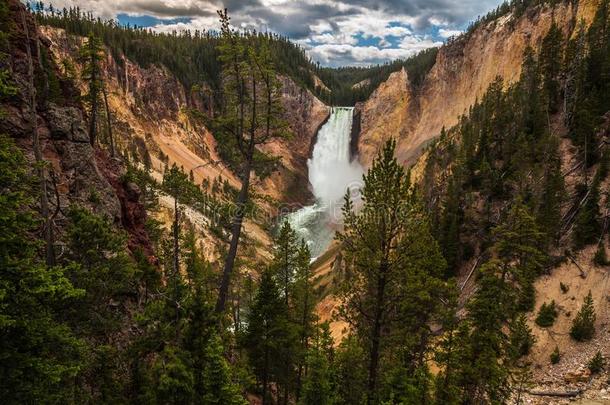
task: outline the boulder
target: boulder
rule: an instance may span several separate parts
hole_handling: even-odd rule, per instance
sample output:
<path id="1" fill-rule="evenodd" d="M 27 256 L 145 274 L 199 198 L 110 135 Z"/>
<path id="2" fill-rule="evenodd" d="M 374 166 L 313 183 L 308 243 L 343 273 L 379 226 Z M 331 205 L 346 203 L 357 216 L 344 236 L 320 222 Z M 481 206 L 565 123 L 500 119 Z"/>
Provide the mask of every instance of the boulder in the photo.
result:
<path id="1" fill-rule="evenodd" d="M 81 112 L 77 108 L 71 107 L 59 107 L 55 105 L 50 105 L 45 114 L 48 123 L 51 136 L 53 139 L 68 140 L 75 142 L 89 142 L 89 138 L 87 133 Z"/>
<path id="2" fill-rule="evenodd" d="M 579 368 L 578 370 L 572 371 L 568 371 L 564 376 L 564 380 L 568 383 L 578 383 L 590 381 L 591 373 L 587 368 Z"/>

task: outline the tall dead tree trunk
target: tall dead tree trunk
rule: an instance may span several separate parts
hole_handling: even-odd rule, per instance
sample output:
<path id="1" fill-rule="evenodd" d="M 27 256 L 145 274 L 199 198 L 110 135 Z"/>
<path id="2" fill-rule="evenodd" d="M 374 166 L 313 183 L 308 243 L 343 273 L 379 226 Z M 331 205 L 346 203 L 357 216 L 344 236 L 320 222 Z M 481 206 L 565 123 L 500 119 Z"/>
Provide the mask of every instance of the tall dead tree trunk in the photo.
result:
<path id="1" fill-rule="evenodd" d="M 175 308 L 176 338 L 178 338 L 180 331 L 180 325 L 179 318 L 180 320 L 179 285 L 178 281 L 180 276 L 179 271 L 180 271 L 179 264 L 179 247 L 180 225 L 179 223 L 180 217 L 178 199 L 177 194 L 174 198 L 174 211 L 173 242 L 173 251 L 174 255 L 173 260 L 173 276 Z"/>
<path id="2" fill-rule="evenodd" d="M 111 119 L 111 113 L 109 107 L 107 93 L 106 88 L 104 83 L 102 83 L 102 90 L 104 101 L 107 121 L 108 135 L 110 144 L 111 152 L 111 156 L 115 158 L 115 147 L 112 130 Z"/>
<path id="3" fill-rule="evenodd" d="M 41 215 L 43 219 L 43 235 L 45 243 L 45 258 L 47 266 L 52 266 L 55 264 L 54 243 L 53 231 L 49 213 L 49 204 L 47 190 L 47 184 L 46 163 L 43 158 L 38 131 L 37 116 L 37 96 L 34 78 L 34 64 L 31 46 L 31 39 L 27 22 L 25 11 L 21 11 L 23 29 L 26 36 L 26 49 L 28 64 L 28 95 L 29 123 L 36 166 L 37 173 L 40 183 L 40 197 Z M 39 40 L 36 24 L 33 40 L 36 42 L 37 58 L 40 58 Z"/>
<path id="4" fill-rule="evenodd" d="M 98 100 L 98 96 L 97 91 L 93 92 L 90 96 L 91 108 L 91 114 L 89 124 L 89 137 L 91 146 L 95 147 L 97 131 L 97 122 Z M 95 57 L 92 52 L 91 59 L 91 78 L 92 86 L 95 86 L 98 79 L 97 64 L 95 60 Z"/>

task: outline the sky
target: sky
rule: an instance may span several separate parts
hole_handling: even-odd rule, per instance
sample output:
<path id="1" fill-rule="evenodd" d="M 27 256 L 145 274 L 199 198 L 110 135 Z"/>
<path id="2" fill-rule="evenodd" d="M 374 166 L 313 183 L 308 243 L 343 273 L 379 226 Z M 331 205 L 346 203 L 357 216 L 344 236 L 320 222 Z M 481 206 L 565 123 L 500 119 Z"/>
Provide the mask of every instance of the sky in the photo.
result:
<path id="1" fill-rule="evenodd" d="M 164 32 L 186 29 L 214 30 L 219 26 L 216 10 L 227 8 L 233 25 L 240 28 L 270 31 L 287 36 L 305 48 L 312 59 L 326 66 L 361 66 L 380 63 L 412 55 L 423 49 L 442 44 L 448 37 L 458 34 L 467 27 L 469 22 L 497 7 L 501 0 L 52 0 L 53 6 L 60 9 L 64 7 L 78 6 L 84 11 L 90 11 L 99 17 L 116 19 L 121 23 L 149 27 Z"/>

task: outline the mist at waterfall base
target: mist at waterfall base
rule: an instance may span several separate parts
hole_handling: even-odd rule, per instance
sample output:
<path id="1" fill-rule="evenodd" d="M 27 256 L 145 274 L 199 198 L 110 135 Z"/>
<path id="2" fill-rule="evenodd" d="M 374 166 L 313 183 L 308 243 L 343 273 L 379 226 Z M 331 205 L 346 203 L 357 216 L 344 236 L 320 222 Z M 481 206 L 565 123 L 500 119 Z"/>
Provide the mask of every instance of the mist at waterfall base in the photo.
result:
<path id="1" fill-rule="evenodd" d="M 343 197 L 348 189 L 354 194 L 362 185 L 363 169 L 357 160 L 350 160 L 350 151 L 351 133 L 353 118 L 353 107 L 333 107 L 328 120 L 318 132 L 317 139 L 313 149 L 312 156 L 308 161 L 309 179 L 315 200 L 314 204 L 287 215 L 286 219 L 295 230 L 299 238 L 306 241 L 314 258 L 323 253 L 332 241 L 337 227 L 341 222 L 342 216 Z"/>

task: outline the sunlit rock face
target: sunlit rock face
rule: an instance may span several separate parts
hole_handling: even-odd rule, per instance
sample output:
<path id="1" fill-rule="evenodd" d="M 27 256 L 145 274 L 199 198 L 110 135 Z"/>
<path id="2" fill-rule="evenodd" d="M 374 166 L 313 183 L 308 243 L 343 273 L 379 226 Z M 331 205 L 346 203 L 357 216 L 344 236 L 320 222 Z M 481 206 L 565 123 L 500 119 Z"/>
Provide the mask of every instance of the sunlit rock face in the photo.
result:
<path id="1" fill-rule="evenodd" d="M 482 97 L 490 84 L 499 76 L 507 85 L 519 79 L 524 50 L 529 44 L 537 51 L 553 20 L 560 26 L 566 35 L 570 30 L 572 22 L 582 19 L 588 22 L 596 0 L 580 1 L 578 8 L 567 2 L 552 7 L 548 5 L 539 6 L 515 20 L 510 14 L 476 28 L 472 33 L 440 48 L 434 65 L 420 86 L 415 88 L 411 85 L 407 72 L 403 70 L 392 74 L 367 100 L 356 107 L 361 113 L 361 131 L 358 139 L 359 159 L 365 167 L 369 166 L 378 150 L 389 137 L 397 138 L 397 156 L 400 162 L 408 165 L 415 161 L 424 147 L 434 138 L 439 135 L 443 127 L 449 128 L 457 123 L 461 115 L 467 113 L 469 108 Z"/>

